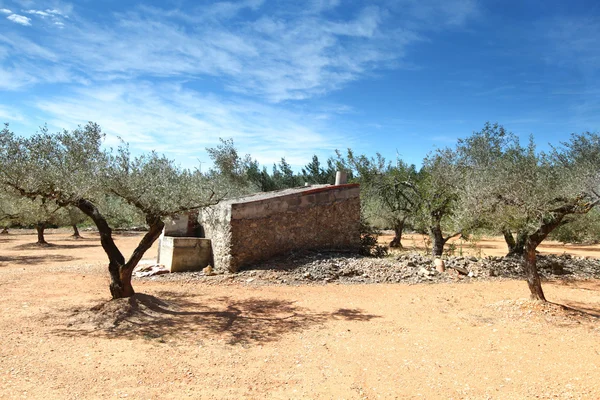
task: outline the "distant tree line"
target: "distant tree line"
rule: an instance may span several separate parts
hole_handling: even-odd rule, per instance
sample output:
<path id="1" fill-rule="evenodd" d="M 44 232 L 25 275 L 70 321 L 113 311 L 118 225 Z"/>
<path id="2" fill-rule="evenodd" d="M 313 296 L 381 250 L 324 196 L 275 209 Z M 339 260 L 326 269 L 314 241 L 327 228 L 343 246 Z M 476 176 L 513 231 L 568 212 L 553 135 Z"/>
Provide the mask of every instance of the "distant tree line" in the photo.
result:
<path id="1" fill-rule="evenodd" d="M 600 162 L 600 137 L 595 133 L 573 134 L 567 142 L 555 144 L 549 151 L 538 151 L 532 137 L 526 144 L 497 124 L 486 123 L 483 129 L 457 141 L 455 146 L 436 150 L 427 155 L 420 166 L 410 165 L 400 159 L 387 160 L 379 154 L 372 156 L 357 154 L 349 148 L 345 153 L 337 151 L 323 163 L 316 155 L 296 173 L 284 158 L 269 168 L 262 166 L 250 155 L 240 156 L 232 139 L 222 140 L 218 146 L 206 149 L 214 166 L 206 173 L 179 168 L 171 161 L 153 152 L 132 158 L 125 143 L 113 151 L 101 149 L 103 135 L 98 125 L 91 123 L 75 130 L 51 134 L 45 129 L 29 138 L 18 137 L 6 126 L 0 133 L 0 223 L 36 226 L 43 242 L 43 228 L 49 224 L 77 225 L 83 216 L 93 221 L 100 233 L 102 245 L 108 256 L 113 298 L 133 295 L 131 272 L 144 253 L 161 233 L 164 219 L 181 212 L 205 207 L 223 198 L 314 184 L 333 184 L 337 170 L 347 171 L 351 182 L 361 183 L 362 215 L 371 224 L 395 231 L 390 247 L 402 247 L 402 234 L 408 229 L 430 235 L 433 257 L 441 257 L 449 238 L 483 233 L 504 236 L 508 254 L 522 257 L 532 298 L 545 300 L 536 266 L 536 247 L 549 236 L 564 241 L 596 241 L 600 240 Z M 126 260 L 112 240 L 112 228 L 144 220 L 148 231 L 130 258 Z"/>

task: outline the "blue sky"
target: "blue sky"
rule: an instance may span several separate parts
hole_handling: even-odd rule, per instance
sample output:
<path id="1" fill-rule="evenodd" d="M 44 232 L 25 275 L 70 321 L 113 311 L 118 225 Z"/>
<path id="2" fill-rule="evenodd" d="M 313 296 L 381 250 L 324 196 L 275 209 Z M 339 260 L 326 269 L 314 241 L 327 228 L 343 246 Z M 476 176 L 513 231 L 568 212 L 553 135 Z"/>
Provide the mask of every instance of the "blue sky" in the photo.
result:
<path id="1" fill-rule="evenodd" d="M 600 118 L 600 6 L 598 1 L 419 0 L 346 1 L 340 0 L 271 1 L 251 0 L 224 2 L 194 1 L 60 1 L 0 0 L 0 121 L 9 122 L 15 132 L 29 135 L 46 122 L 51 130 L 70 129 L 89 120 L 99 123 L 107 134 L 107 145 L 115 144 L 119 135 L 136 151 L 156 150 L 190 167 L 208 159 L 204 148 L 216 145 L 219 137 L 233 138 L 240 152 L 249 154 L 268 166 L 283 156 L 294 166 L 306 165 L 313 153 L 325 158 L 338 149 L 353 148 L 356 153 L 374 154 L 377 150 L 391 159 L 398 155 L 416 165 L 433 148 L 446 146 L 482 127 L 485 121 L 496 121 L 525 139 L 532 133 L 540 145 L 568 139 L 570 132 L 597 131 Z"/>

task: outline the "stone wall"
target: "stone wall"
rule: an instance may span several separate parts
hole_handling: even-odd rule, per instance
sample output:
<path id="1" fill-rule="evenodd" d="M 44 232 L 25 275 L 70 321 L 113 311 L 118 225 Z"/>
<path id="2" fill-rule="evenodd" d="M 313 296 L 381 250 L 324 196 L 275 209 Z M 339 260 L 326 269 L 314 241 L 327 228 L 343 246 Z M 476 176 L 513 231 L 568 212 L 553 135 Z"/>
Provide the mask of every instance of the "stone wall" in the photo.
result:
<path id="1" fill-rule="evenodd" d="M 322 249 L 340 249 L 357 251 L 360 241 L 360 202 L 358 185 L 343 185 L 339 186 L 331 186 L 249 202 L 231 204 L 230 229 L 230 256 L 228 270 L 234 272 L 246 265 L 270 259 L 274 256 L 288 253 L 295 250 Z"/>
<path id="2" fill-rule="evenodd" d="M 259 194 L 240 199 L 233 199 L 205 209 L 200 214 L 199 221 L 203 228 L 205 238 L 211 239 L 215 272 L 237 272 L 241 267 L 269 259 L 276 255 L 285 254 L 293 250 L 329 249 L 357 251 L 360 241 L 360 190 L 358 185 L 344 185 L 334 186 L 324 185 L 316 188 L 289 189 L 284 191 Z"/>
<path id="3" fill-rule="evenodd" d="M 230 224 L 231 214 L 231 202 L 225 202 L 207 208 L 202 211 L 199 217 L 199 221 L 203 227 L 204 237 L 211 239 L 212 244 L 213 266 L 215 271 L 224 272 L 236 272 L 231 267 L 231 228 Z"/>

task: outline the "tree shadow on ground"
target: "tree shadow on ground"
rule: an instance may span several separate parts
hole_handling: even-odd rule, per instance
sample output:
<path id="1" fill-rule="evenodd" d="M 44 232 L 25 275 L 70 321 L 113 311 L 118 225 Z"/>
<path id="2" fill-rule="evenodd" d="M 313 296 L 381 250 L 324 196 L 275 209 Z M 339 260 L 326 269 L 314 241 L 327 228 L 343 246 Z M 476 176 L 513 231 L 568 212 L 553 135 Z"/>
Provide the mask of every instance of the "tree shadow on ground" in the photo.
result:
<path id="1" fill-rule="evenodd" d="M 101 243 L 89 244 L 82 243 L 80 244 L 61 244 L 49 243 L 45 244 L 31 243 L 25 243 L 13 247 L 12 250 L 28 250 L 43 249 L 60 250 L 79 249 L 95 247 L 99 247 Z"/>
<path id="2" fill-rule="evenodd" d="M 213 339 L 233 345 L 238 344 L 246 345 L 276 341 L 286 334 L 300 331 L 334 320 L 341 320 L 367 322 L 381 316 L 369 314 L 359 309 L 339 309 L 332 312 L 316 312 L 306 308 L 297 306 L 294 301 L 261 298 L 237 299 L 222 297 L 210 300 L 210 304 L 201 304 L 177 293 L 161 291 L 160 296 L 169 300 L 162 300 L 154 296 L 143 294 L 137 294 L 130 298 L 104 302 L 86 310 L 66 310 L 69 322 L 66 329 L 59 329 L 54 332 L 59 335 L 74 336 L 86 335 L 97 337 L 137 339 L 135 338 L 191 337 L 196 340 L 202 339 L 206 340 Z"/>
<path id="3" fill-rule="evenodd" d="M 574 314 L 574 316 L 593 317 L 591 318 L 600 319 L 600 305 L 591 305 L 587 303 L 577 302 L 570 301 L 572 302 L 565 302 L 564 304 L 549 302 L 557 306 L 558 306 L 565 311 L 570 314 Z"/>
<path id="4" fill-rule="evenodd" d="M 79 242 L 99 242 L 99 237 L 90 237 L 86 236 L 76 237 L 70 236 L 61 240 L 78 243 Z"/>
<path id="5" fill-rule="evenodd" d="M 29 265 L 38 263 L 57 262 L 65 262 L 74 261 L 80 258 L 70 256 L 50 254 L 44 254 L 46 255 L 35 256 L 31 255 L 15 256 L 0 256 L 0 263 L 16 264 L 21 265 Z"/>

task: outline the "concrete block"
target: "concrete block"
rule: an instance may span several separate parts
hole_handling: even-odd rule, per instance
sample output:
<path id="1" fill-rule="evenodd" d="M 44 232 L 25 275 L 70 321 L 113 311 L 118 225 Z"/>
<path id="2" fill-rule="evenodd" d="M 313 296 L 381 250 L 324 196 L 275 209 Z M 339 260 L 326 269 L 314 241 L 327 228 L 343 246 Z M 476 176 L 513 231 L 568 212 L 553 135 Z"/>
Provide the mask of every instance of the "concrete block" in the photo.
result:
<path id="1" fill-rule="evenodd" d="M 189 271 L 197 271 L 201 270 L 212 263 L 212 245 L 210 239 L 187 237 L 176 237 L 164 236 L 161 241 L 160 246 L 158 263 L 163 265 L 172 272 Z"/>

